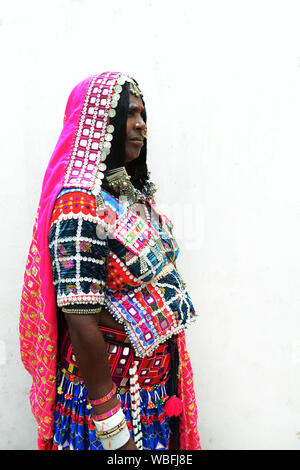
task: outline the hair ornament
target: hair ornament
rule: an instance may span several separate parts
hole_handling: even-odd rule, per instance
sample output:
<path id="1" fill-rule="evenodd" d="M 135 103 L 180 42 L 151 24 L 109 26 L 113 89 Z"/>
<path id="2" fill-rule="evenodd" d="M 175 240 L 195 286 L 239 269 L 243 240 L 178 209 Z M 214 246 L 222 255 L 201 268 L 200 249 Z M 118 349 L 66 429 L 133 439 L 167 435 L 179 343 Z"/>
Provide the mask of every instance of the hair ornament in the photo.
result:
<path id="1" fill-rule="evenodd" d="M 137 97 L 138 98 L 142 98 L 143 96 L 143 95 L 140 89 L 137 84 L 134 80 L 133 80 L 129 82 L 130 93 Z"/>

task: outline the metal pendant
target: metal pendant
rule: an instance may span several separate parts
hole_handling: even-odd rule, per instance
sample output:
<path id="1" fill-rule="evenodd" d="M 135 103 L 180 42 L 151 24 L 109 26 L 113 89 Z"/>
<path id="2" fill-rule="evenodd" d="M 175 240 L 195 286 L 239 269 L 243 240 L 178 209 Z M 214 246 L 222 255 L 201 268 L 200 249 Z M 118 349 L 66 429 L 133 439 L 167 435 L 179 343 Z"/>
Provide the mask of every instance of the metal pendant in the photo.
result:
<path id="1" fill-rule="evenodd" d="M 106 232 L 105 228 L 102 225 L 98 224 L 97 224 L 96 228 L 96 232 L 97 238 L 101 240 L 105 239 L 107 235 Z"/>
<path id="2" fill-rule="evenodd" d="M 142 255 L 139 256 L 140 266 L 140 270 L 141 274 L 143 274 L 147 272 L 148 270 L 147 260 L 146 256 Z"/>

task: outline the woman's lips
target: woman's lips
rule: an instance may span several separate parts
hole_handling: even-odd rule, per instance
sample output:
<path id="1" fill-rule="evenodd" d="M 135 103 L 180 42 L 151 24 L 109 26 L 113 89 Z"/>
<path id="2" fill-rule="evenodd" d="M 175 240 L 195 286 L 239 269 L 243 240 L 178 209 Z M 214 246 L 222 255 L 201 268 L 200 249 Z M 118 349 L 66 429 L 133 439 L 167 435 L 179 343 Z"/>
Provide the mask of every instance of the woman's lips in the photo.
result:
<path id="1" fill-rule="evenodd" d="M 128 140 L 131 140 L 129 141 L 136 145 L 142 146 L 143 144 L 143 139 L 139 138 L 132 138 Z"/>

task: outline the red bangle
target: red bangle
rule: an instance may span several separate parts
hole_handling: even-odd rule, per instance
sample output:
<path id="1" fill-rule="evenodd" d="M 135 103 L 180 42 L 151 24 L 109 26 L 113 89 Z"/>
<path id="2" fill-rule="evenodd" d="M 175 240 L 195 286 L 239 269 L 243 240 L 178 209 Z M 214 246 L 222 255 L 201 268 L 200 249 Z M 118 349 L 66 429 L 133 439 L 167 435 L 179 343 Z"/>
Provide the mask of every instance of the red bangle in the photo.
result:
<path id="1" fill-rule="evenodd" d="M 121 407 L 121 403 L 119 403 L 116 407 L 109 411 L 105 413 L 98 415 L 93 415 L 93 419 L 96 421 L 101 421 L 106 419 L 112 416 L 118 412 Z"/>
<path id="2" fill-rule="evenodd" d="M 101 398 L 95 400 L 91 400 L 88 396 L 88 400 L 91 405 L 99 405 L 104 403 L 114 396 L 114 395 L 116 391 L 116 386 L 114 383 L 113 388 L 113 389 L 105 396 Z"/>

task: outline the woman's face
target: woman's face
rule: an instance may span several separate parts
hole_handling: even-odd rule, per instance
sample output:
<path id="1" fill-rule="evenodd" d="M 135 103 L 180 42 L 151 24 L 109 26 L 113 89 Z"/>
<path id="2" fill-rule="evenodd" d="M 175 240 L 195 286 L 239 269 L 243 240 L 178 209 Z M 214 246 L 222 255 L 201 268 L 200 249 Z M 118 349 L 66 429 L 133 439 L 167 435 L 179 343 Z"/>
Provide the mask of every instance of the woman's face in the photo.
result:
<path id="1" fill-rule="evenodd" d="M 130 93 L 130 97 L 128 113 L 126 133 L 125 150 L 125 163 L 128 163 L 136 159 L 139 155 L 142 147 L 144 143 L 144 134 L 146 130 L 146 124 L 144 120 L 145 114 L 143 103 L 141 99 L 135 96 Z"/>

